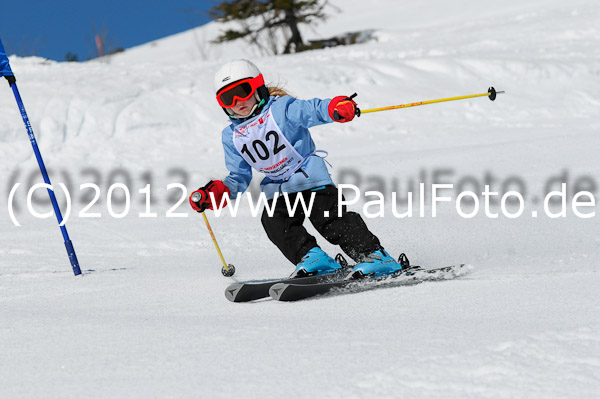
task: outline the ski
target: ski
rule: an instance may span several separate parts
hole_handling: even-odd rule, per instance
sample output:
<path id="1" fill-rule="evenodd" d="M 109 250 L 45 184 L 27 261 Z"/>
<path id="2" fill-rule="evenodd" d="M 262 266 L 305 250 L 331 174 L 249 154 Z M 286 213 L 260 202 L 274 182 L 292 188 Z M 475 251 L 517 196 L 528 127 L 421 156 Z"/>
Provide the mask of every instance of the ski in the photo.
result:
<path id="1" fill-rule="evenodd" d="M 232 302 L 247 302 L 269 297 L 270 295 L 269 291 L 272 286 L 276 284 L 291 284 L 298 285 L 327 283 L 345 280 L 352 272 L 355 265 L 350 265 L 343 255 L 338 253 L 334 259 L 342 268 L 334 272 L 329 274 L 300 277 L 264 280 L 260 281 L 251 281 L 235 283 L 228 286 L 225 291 L 225 295 L 228 300 Z M 398 258 L 398 262 L 406 268 L 411 264 L 406 256 L 403 252 Z M 413 266 L 412 269 L 420 269 L 420 266 Z"/>
<path id="2" fill-rule="evenodd" d="M 352 268 L 343 268 L 338 271 L 330 274 L 310 276 L 306 277 L 288 278 L 259 281 L 254 281 L 235 283 L 228 286 L 225 291 L 225 295 L 228 300 L 232 302 L 246 302 L 269 297 L 269 289 L 275 284 L 280 284 L 293 283 L 294 285 L 315 284 L 330 282 L 344 279 L 352 270 Z"/>
<path id="3" fill-rule="evenodd" d="M 351 279 L 339 279 L 332 281 L 298 284 L 293 281 L 289 282 L 281 282 L 273 284 L 270 288 L 269 293 L 273 299 L 281 301 L 296 301 L 326 294 L 358 292 L 380 287 L 384 287 L 419 284 L 425 281 L 434 281 L 452 279 L 464 274 L 470 269 L 464 264 L 459 264 L 446 267 L 434 269 L 423 269 L 419 267 L 411 267 L 397 274 L 375 278 Z"/>

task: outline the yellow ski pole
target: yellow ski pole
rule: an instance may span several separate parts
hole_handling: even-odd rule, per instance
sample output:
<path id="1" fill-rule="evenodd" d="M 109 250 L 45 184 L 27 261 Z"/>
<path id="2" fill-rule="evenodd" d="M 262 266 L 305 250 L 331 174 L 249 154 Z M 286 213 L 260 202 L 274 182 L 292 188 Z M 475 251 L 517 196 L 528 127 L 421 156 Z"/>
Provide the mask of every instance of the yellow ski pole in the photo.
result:
<path id="1" fill-rule="evenodd" d="M 389 110 L 412 107 L 436 103 L 459 100 L 471 98 L 487 96 L 492 101 L 496 100 L 496 95 L 499 94 L 506 93 L 503 91 L 496 91 L 494 87 L 490 87 L 486 93 L 477 94 L 462 96 L 439 99 L 424 101 L 413 103 L 392 106 L 362 110 L 356 109 L 356 115 L 359 116 L 364 113 L 368 113 Z"/>
<path id="2" fill-rule="evenodd" d="M 221 271 L 224 276 L 229 277 L 233 276 L 235 272 L 235 267 L 231 264 L 227 264 L 224 258 L 217 241 L 213 231 L 206 215 L 203 211 L 202 214 L 207 228 L 211 236 L 213 242 L 223 264 Z M 200 193 L 195 193 L 191 196 L 192 201 L 197 202 L 201 200 L 202 196 Z"/>

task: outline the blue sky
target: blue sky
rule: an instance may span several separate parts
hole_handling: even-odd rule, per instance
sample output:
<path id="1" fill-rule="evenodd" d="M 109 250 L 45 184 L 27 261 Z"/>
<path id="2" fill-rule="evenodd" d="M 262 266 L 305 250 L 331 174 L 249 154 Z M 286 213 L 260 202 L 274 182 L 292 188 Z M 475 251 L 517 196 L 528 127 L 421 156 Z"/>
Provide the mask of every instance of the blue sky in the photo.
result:
<path id="1" fill-rule="evenodd" d="M 24 1 L 13 1 L 9 6 L 5 3 L 0 14 L 0 36 L 9 54 L 36 55 L 60 61 L 64 60 L 67 52 L 77 54 L 80 61 L 95 56 L 94 33 L 106 33 L 107 43 L 109 50 L 118 47 L 128 48 L 201 25 L 209 21 L 207 16 L 202 14 L 220 1 L 214 0 L 97 0 L 93 1 L 85 0 L 73 1 L 59 0 L 53 1 L 28 0 Z"/>

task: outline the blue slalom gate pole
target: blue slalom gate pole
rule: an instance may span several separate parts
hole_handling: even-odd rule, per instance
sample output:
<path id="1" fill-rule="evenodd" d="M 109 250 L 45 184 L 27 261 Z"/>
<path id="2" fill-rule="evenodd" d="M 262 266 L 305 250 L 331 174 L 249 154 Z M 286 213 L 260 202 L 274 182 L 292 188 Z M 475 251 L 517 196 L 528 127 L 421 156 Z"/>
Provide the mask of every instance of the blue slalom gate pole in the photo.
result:
<path id="1" fill-rule="evenodd" d="M 8 58 L 0 39 L 0 76 L 4 76 L 7 79 L 12 90 L 18 106 L 30 140 L 35 155 L 45 183 L 51 187 L 51 183 L 48 174 L 36 141 L 32 127 L 28 117 L 16 83 L 16 79 L 10 67 Z M 65 225 L 63 225 L 63 218 L 54 193 L 53 189 L 47 188 L 55 214 L 57 218 L 69 259 L 75 276 L 82 274 L 73 245 L 70 239 Z"/>

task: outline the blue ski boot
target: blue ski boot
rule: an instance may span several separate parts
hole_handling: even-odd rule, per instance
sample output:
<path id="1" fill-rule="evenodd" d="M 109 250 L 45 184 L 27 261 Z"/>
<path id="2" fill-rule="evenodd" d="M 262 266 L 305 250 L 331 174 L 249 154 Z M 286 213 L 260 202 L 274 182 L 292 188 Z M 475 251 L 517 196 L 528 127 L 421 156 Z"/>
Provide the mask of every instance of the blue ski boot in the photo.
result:
<path id="1" fill-rule="evenodd" d="M 336 262 L 319 247 L 314 247 L 308 251 L 306 255 L 302 258 L 301 262 L 297 265 L 295 270 L 290 277 L 303 277 L 331 273 L 341 268 L 341 265 Z"/>
<path id="2" fill-rule="evenodd" d="M 380 249 L 373 252 L 365 257 L 363 261 L 355 266 L 351 275 L 351 278 L 378 277 L 393 274 L 402 270 L 402 265 L 395 261 L 384 249 Z"/>

